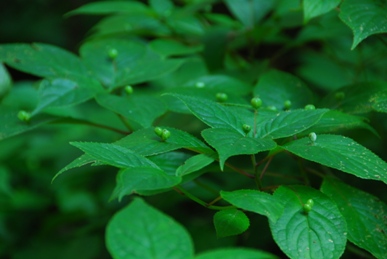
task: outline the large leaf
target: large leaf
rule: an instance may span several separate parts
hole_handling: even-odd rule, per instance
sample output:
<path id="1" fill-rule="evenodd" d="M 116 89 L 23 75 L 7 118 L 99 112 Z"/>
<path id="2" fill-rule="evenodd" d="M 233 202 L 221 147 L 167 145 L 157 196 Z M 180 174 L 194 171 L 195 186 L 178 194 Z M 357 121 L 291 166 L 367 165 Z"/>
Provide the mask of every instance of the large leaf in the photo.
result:
<path id="1" fill-rule="evenodd" d="M 348 228 L 348 238 L 351 242 L 373 254 L 377 258 L 386 258 L 387 252 L 387 205 L 376 197 L 367 193 L 350 186 L 334 178 L 325 178 L 320 190 L 335 201 L 347 222 Z"/>
<path id="2" fill-rule="evenodd" d="M 387 13 L 386 11 L 387 5 L 386 1 L 382 0 L 352 0 L 350 1 L 343 1 L 340 7 L 340 14 L 339 16 L 343 22 L 349 26 L 353 32 L 354 36 L 353 43 L 351 49 L 354 49 L 361 41 L 374 34 L 383 33 L 387 32 Z"/>
<path id="3" fill-rule="evenodd" d="M 303 1 L 304 13 L 304 21 L 307 22 L 311 19 L 318 16 L 328 12 L 332 10 L 340 4 L 341 0 L 331 0 L 319 1 L 309 0 L 305 0 Z"/>
<path id="4" fill-rule="evenodd" d="M 221 210 L 214 214 L 214 224 L 216 231 L 218 237 L 223 237 L 241 234 L 242 233 L 247 230 L 250 224 L 248 217 L 241 211 L 237 209 L 228 209 L 224 210 Z"/>
<path id="5" fill-rule="evenodd" d="M 347 227 L 344 219 L 335 203 L 329 198 L 320 192 L 309 187 L 299 186 L 290 186 L 288 187 L 280 187 L 275 191 L 274 196 L 283 203 L 284 210 L 280 218 L 275 222 L 270 221 L 270 226 L 274 239 L 284 253 L 289 257 L 293 259 L 310 259 L 314 258 L 335 259 L 340 257 L 344 251 L 347 239 Z M 314 204 L 311 211 L 306 213 L 303 208 L 304 204 L 311 198 Z"/>
<path id="6" fill-rule="evenodd" d="M 242 134 L 231 129 L 215 128 L 202 131 L 202 136 L 210 145 L 214 147 L 219 154 L 220 164 L 222 170 L 223 170 L 224 164 L 227 159 L 232 156 L 245 154 L 256 154 L 260 152 L 270 150 L 275 148 L 276 144 L 273 140 L 268 138 L 262 139 L 258 139 L 246 136 Z"/>
<path id="7" fill-rule="evenodd" d="M 317 135 L 317 140 L 312 143 L 308 138 L 304 138 L 293 141 L 281 146 L 288 151 L 293 153 L 303 158 L 334 168 L 361 178 L 368 179 L 380 180 L 387 183 L 387 163 L 381 159 L 369 150 L 347 137 L 336 135 Z"/>
<path id="8" fill-rule="evenodd" d="M 82 6 L 74 10 L 67 13 L 66 16 L 79 15 L 77 14 L 96 15 L 104 15 L 114 13 L 138 13 L 136 12 L 143 13 L 150 12 L 149 8 L 147 8 L 145 4 L 139 2 L 133 1 L 101 1 L 99 2 L 89 3 Z"/>
<path id="9" fill-rule="evenodd" d="M 59 77 L 72 79 L 80 76 L 84 77 L 88 75 L 88 71 L 77 56 L 58 47 L 46 44 L 38 43 L 34 43 L 32 44 L 5 44 L 0 46 L 0 61 L 4 62 L 8 65 L 14 68 L 37 76 L 51 78 Z"/>
<path id="10" fill-rule="evenodd" d="M 167 174 L 162 170 L 157 168 L 151 167 L 136 167 L 134 168 L 128 168 L 120 171 L 117 176 L 117 183 L 112 195 L 111 199 L 118 198 L 119 202 L 125 195 L 129 195 L 133 193 L 144 191 L 149 191 L 167 188 L 175 186 L 181 182 L 181 177 L 172 176 Z"/>
<path id="11" fill-rule="evenodd" d="M 170 259 L 193 258 L 193 247 L 191 239 L 188 233 L 181 225 L 171 218 L 148 205 L 142 200 L 137 198 L 129 205 L 114 215 L 108 224 L 106 232 L 106 241 L 108 250 L 114 259 L 130 259 L 134 258 L 151 259 Z"/>
<path id="12" fill-rule="evenodd" d="M 88 68 L 93 71 L 95 76 L 100 80 L 102 84 L 109 88 L 113 88 L 130 84 L 140 83 L 151 80 L 177 69 L 182 64 L 182 60 L 172 60 L 162 59 L 159 55 L 152 51 L 143 44 L 133 41 L 114 39 L 102 39 L 87 42 L 80 48 L 81 57 Z M 108 53 L 112 49 L 117 50 L 118 54 L 116 58 L 114 59 L 109 58 Z"/>
<path id="13" fill-rule="evenodd" d="M 264 251 L 256 250 L 254 250 L 250 248 L 221 248 L 219 249 L 213 250 L 199 254 L 193 259 L 212 259 L 216 258 L 229 259 L 278 259 L 278 257 L 272 254 L 268 253 Z"/>
<path id="14" fill-rule="evenodd" d="M 260 77 L 258 82 L 253 91 L 255 96 L 261 97 L 264 106 L 274 106 L 278 109 L 284 109 L 284 102 L 288 100 L 291 101 L 291 108 L 299 108 L 303 107 L 308 104 L 313 103 L 313 97 L 311 92 L 303 82 L 299 79 L 291 74 L 280 71 L 275 70 L 271 70 Z"/>
<path id="15" fill-rule="evenodd" d="M 228 202 L 237 207 L 241 209 L 246 210 L 257 213 L 264 216 L 268 217 L 270 221 L 275 222 L 281 215 L 283 211 L 283 207 L 282 200 L 278 199 L 270 194 L 254 190 L 238 190 L 231 192 L 221 191 L 221 197 Z"/>

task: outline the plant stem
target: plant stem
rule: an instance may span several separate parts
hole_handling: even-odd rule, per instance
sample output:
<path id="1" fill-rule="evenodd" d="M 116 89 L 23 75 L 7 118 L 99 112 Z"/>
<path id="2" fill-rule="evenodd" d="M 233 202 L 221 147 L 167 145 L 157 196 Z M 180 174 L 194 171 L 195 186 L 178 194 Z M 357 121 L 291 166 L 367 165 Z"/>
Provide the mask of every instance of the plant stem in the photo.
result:
<path id="1" fill-rule="evenodd" d="M 225 165 L 230 168 L 239 173 L 243 175 L 253 179 L 254 177 L 255 179 L 255 176 L 248 173 L 226 162 Z"/>
<path id="2" fill-rule="evenodd" d="M 253 164 L 254 175 L 254 179 L 257 185 L 260 191 L 262 188 L 262 184 L 261 179 L 258 174 L 259 174 L 258 169 L 258 167 L 254 153 L 253 155 L 251 155 L 252 164 Z"/>
<path id="3" fill-rule="evenodd" d="M 263 176 L 267 169 L 273 158 L 273 156 L 270 156 L 270 157 L 266 164 L 265 165 L 265 166 L 262 171 L 260 176 L 260 180 L 262 180 Z"/>

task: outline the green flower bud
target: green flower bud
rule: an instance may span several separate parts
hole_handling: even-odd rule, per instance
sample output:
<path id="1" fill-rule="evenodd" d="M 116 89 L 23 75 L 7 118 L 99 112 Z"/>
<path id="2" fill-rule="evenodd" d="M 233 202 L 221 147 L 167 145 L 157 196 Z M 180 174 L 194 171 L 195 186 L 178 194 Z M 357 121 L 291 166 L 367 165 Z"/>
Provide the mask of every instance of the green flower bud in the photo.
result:
<path id="1" fill-rule="evenodd" d="M 251 106 L 255 109 L 257 109 L 261 107 L 262 105 L 262 101 L 259 97 L 255 97 L 251 99 Z"/>
<path id="2" fill-rule="evenodd" d="M 306 203 L 306 204 L 310 204 L 308 205 L 312 206 L 314 205 L 314 201 L 312 199 L 308 199 Z"/>
<path id="3" fill-rule="evenodd" d="M 117 58 L 116 57 L 118 56 L 118 51 L 116 49 L 112 48 L 108 50 L 108 54 L 109 58 L 113 60 Z"/>
<path id="4" fill-rule="evenodd" d="M 125 92 L 129 95 L 131 95 L 133 92 L 133 87 L 129 85 L 125 87 Z"/>
<path id="5" fill-rule="evenodd" d="M 303 205 L 303 209 L 306 214 L 307 214 L 311 211 L 313 206 L 307 203 Z"/>
<path id="6" fill-rule="evenodd" d="M 227 94 L 223 93 L 217 93 L 216 96 L 216 100 L 219 102 L 223 102 L 227 101 L 228 97 Z"/>
<path id="7" fill-rule="evenodd" d="M 292 104 L 290 100 L 286 100 L 284 103 L 284 108 L 288 110 L 288 108 L 289 110 Z"/>
<path id="8" fill-rule="evenodd" d="M 247 134 L 251 131 L 251 126 L 247 124 L 243 124 L 242 127 L 244 132 Z"/>
<path id="9" fill-rule="evenodd" d="M 163 129 L 159 127 L 155 127 L 154 131 L 157 136 L 161 137 L 163 132 Z"/>
<path id="10" fill-rule="evenodd" d="M 31 116 L 31 114 L 30 113 L 23 110 L 20 110 L 17 115 L 18 119 L 22 121 L 27 122 L 30 120 Z"/>
<path id="11" fill-rule="evenodd" d="M 165 129 L 162 131 L 161 137 L 163 141 L 167 140 L 170 136 L 171 134 L 169 130 Z"/>
<path id="12" fill-rule="evenodd" d="M 310 104 L 306 105 L 304 109 L 307 110 L 315 110 L 316 109 L 314 105 L 313 104 Z"/>
<path id="13" fill-rule="evenodd" d="M 309 138 L 313 144 L 315 141 L 316 141 L 317 137 L 316 133 L 312 132 L 309 134 Z"/>

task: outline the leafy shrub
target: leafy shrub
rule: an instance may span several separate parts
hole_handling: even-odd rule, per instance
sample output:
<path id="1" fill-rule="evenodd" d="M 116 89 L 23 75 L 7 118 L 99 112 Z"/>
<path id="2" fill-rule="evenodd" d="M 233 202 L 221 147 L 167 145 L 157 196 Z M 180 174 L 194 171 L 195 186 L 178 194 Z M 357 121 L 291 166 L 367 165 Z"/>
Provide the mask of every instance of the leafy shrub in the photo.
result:
<path id="1" fill-rule="evenodd" d="M 276 258 L 286 256 L 293 258 L 387 257 L 387 210 L 386 203 L 387 163 L 378 156 L 382 156 L 387 106 L 387 64 L 386 37 L 380 33 L 387 32 L 386 0 L 311 1 L 273 0 L 262 1 L 164 0 L 149 0 L 148 4 L 138 1 L 95 2 L 78 8 L 66 15 L 99 15 L 104 16 L 92 29 L 79 49 L 79 56 L 57 47 L 43 43 L 25 44 L 17 43 L 0 45 L 0 60 L 8 67 L 39 77 L 34 81 L 12 82 L 5 66 L 0 66 L 1 123 L 0 128 L 1 149 L 0 188 L 4 210 L 0 215 L 0 254 L 17 258 L 105 258 L 101 237 L 106 224 L 106 247 L 112 258 Z M 79 169 L 68 171 L 88 164 L 100 167 Z M 26 230 L 37 222 L 38 231 Z M 54 176 L 55 170 L 74 159 Z M 52 188 L 48 187 L 53 175 Z"/>

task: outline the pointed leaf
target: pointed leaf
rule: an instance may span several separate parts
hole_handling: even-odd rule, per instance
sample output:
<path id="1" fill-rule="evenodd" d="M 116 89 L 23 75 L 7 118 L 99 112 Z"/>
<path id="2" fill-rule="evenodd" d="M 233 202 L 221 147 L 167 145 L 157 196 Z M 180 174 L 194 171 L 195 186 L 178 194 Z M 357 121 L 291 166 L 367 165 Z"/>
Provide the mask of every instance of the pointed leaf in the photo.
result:
<path id="1" fill-rule="evenodd" d="M 356 245 L 368 251 L 377 258 L 384 258 L 387 254 L 387 205 L 376 197 L 365 192 L 359 190 L 333 178 L 325 178 L 321 187 L 321 191 L 335 201 L 348 224 L 348 239 Z"/>
<path id="2" fill-rule="evenodd" d="M 311 19 L 318 16 L 326 13 L 332 10 L 340 4 L 341 0 L 331 0 L 319 1 L 309 0 L 305 0 L 303 1 L 304 11 L 304 21 L 307 22 Z"/>
<path id="3" fill-rule="evenodd" d="M 387 183 L 387 163 L 381 159 L 369 150 L 347 137 L 335 135 L 317 135 L 317 139 L 313 144 L 308 138 L 304 138 L 290 142 L 281 147 L 305 159 L 306 159 L 334 168 L 361 178 L 368 179 L 380 180 Z"/>
<path id="4" fill-rule="evenodd" d="M 221 197 L 228 202 L 237 207 L 241 209 L 253 212 L 268 217 L 270 221 L 275 222 L 282 214 L 283 210 L 283 206 L 282 201 L 271 195 L 270 194 L 254 190 L 238 190 L 231 192 L 221 191 Z"/>
<path id="5" fill-rule="evenodd" d="M 157 39 L 152 41 L 149 45 L 150 48 L 164 57 L 182 55 L 186 55 L 196 53 L 202 50 L 204 48 L 200 45 L 194 46 L 185 45 L 182 43 L 178 41 L 167 39 Z"/>
<path id="6" fill-rule="evenodd" d="M 246 136 L 243 135 L 230 129 L 215 128 L 213 129 L 207 129 L 202 131 L 202 135 L 205 140 L 212 146 L 216 149 L 219 154 L 220 164 L 222 171 L 225 162 L 229 157 L 237 155 L 248 154 L 256 154 L 260 152 L 270 150 L 276 148 L 276 143 L 272 140 L 268 138 L 262 139 L 258 139 Z"/>
<path id="7" fill-rule="evenodd" d="M 128 168 L 120 171 L 117 176 L 117 183 L 112 195 L 111 199 L 118 198 L 119 202 L 125 195 L 129 195 L 137 192 L 155 190 L 167 188 L 175 186 L 181 182 L 181 177 L 172 176 L 167 174 L 162 170 L 157 168 L 149 167 L 136 167 L 132 168 Z"/>
<path id="8" fill-rule="evenodd" d="M 66 16 L 79 15 L 77 14 L 94 15 L 104 15 L 114 13 L 124 13 L 149 12 L 149 10 L 145 4 L 139 2 L 131 1 L 101 1 L 99 2 L 89 3 L 67 13 L 66 12 Z"/>
<path id="9" fill-rule="evenodd" d="M 206 154 L 200 154 L 191 157 L 184 162 L 184 164 L 177 168 L 176 173 L 177 176 L 183 176 L 197 171 L 203 168 L 212 163 L 215 159 L 215 154 L 210 155 Z"/>
<path id="10" fill-rule="evenodd" d="M 221 210 L 217 212 L 214 216 L 214 223 L 216 231 L 218 237 L 223 237 L 241 234 L 242 233 L 247 230 L 250 224 L 247 216 L 241 211 L 237 209 L 227 209 L 225 210 Z"/>
<path id="11" fill-rule="evenodd" d="M 352 0 L 350 1 L 343 1 L 340 7 L 340 14 L 339 16 L 343 22 L 349 26 L 353 32 L 354 36 L 353 44 L 351 48 L 352 50 L 363 40 L 371 35 L 379 33 L 387 33 L 387 15 L 386 11 L 387 6 L 385 1 L 381 0 Z"/>
<path id="12" fill-rule="evenodd" d="M 258 1 L 242 0 L 237 1 L 229 0 L 224 0 L 230 10 L 236 18 L 238 18 L 245 26 L 249 27 L 253 27 L 259 21 L 272 9 L 276 2 L 273 0 Z"/>
<path id="13" fill-rule="evenodd" d="M 277 259 L 279 258 L 271 254 L 264 251 L 256 250 L 254 250 L 250 248 L 220 248 L 222 249 L 211 250 L 207 252 L 201 253 L 193 259 L 212 259 L 216 258 L 229 259 Z"/>
<path id="14" fill-rule="evenodd" d="M 132 203 L 114 215 L 108 224 L 106 232 L 106 241 L 108 250 L 114 259 L 129 259 L 133 258 L 152 259 L 170 259 L 193 258 L 193 246 L 190 236 L 184 228 L 172 218 L 162 213 L 147 204 L 142 200 L 137 197 Z"/>
<path id="15" fill-rule="evenodd" d="M 282 215 L 275 223 L 270 220 L 270 226 L 274 239 L 284 253 L 289 257 L 293 259 L 306 259 L 318 258 L 331 259 L 340 258 L 346 246 L 346 232 L 347 230 L 346 223 L 338 208 L 334 202 L 322 193 L 309 187 L 301 186 L 293 186 L 289 187 L 281 187 L 276 190 L 273 196 L 282 201 L 284 206 L 284 210 Z M 313 200 L 314 204 L 311 210 L 307 213 L 304 212 L 303 206 L 309 199 Z"/>

